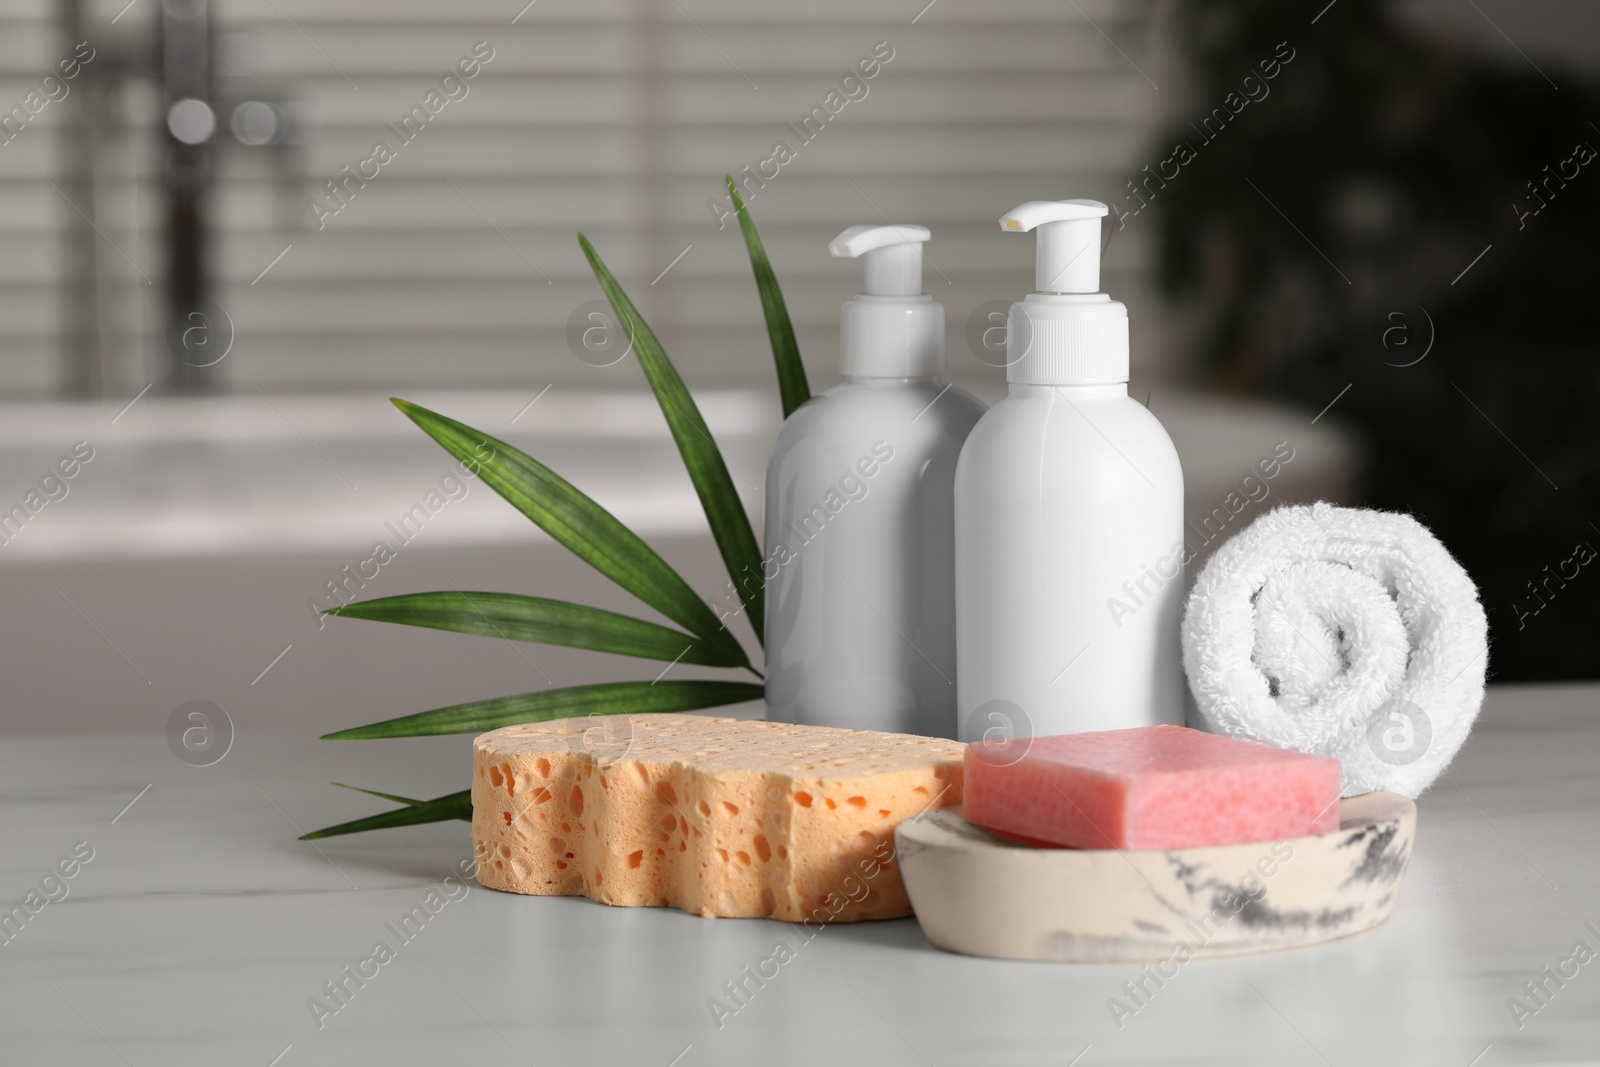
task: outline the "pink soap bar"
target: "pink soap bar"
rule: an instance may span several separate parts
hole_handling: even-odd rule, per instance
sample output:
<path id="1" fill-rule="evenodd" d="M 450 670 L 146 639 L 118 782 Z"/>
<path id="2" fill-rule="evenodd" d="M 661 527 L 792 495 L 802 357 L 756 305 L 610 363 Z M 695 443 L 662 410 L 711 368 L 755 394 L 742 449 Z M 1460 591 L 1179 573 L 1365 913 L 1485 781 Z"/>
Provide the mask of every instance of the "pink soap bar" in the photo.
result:
<path id="1" fill-rule="evenodd" d="M 1315 835 L 1335 831 L 1339 825 L 1340 769 L 1336 760 L 1178 726 L 1161 726 L 969 744 L 965 756 L 964 813 L 967 820 L 1006 836 L 1039 843 L 1086 849 L 1163 849 L 1231 844 Z"/>

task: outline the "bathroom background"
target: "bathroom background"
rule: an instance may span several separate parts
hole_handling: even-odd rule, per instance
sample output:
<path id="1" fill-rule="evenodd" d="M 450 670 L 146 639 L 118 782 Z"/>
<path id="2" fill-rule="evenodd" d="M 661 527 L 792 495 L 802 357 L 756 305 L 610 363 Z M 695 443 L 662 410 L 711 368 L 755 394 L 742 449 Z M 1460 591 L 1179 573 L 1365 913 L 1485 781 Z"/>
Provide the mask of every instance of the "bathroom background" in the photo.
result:
<path id="1" fill-rule="evenodd" d="M 0 527 L 5 732 L 157 728 L 187 699 L 216 701 L 242 729 L 327 729 L 506 691 L 624 677 L 640 668 L 604 656 L 317 618 L 335 599 L 438 588 L 506 589 L 637 610 L 453 465 L 383 399 L 409 397 L 526 448 L 610 507 L 713 598 L 721 568 L 636 364 L 622 351 L 573 233 L 592 238 L 695 389 L 752 511 L 779 411 L 764 325 L 721 175 L 739 178 L 789 300 L 814 392 L 836 381 L 838 310 L 860 275 L 824 249 L 846 224 L 889 220 L 930 225 L 928 288 L 947 308 L 950 377 L 989 401 L 1004 393 L 993 315 L 1032 286 L 1030 246 L 997 231 L 999 213 L 1029 198 L 1097 197 L 1114 206 L 1103 286 L 1131 308 L 1134 392 L 1165 421 L 1183 453 L 1196 542 L 1218 541 L 1279 500 L 1329 499 L 1417 513 L 1481 583 L 1495 680 L 1594 678 L 1600 502 L 1600 373 L 1590 312 L 1600 217 L 1600 10 L 1573 0 L 1315 0 L 1311 3 L 893 0 L 757 5 L 720 0 L 488 0 L 316 3 L 311 0 L 16 0 L 0 17 L 0 511 L 39 489 L 46 504 Z M 1240 480 L 1283 441 L 1295 455 L 1272 484 Z M 426 523 L 396 539 L 391 525 L 428 498 Z M 379 538 L 398 549 L 391 562 L 369 563 Z"/>

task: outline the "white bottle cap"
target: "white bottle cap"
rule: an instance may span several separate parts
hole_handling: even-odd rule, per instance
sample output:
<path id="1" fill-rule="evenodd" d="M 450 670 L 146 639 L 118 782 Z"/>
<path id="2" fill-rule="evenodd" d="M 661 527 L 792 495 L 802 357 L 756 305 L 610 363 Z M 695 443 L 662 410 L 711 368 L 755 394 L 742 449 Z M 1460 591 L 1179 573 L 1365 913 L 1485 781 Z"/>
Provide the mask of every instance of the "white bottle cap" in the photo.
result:
<path id="1" fill-rule="evenodd" d="M 1123 383 L 1128 380 L 1128 324 L 1126 306 L 1099 292 L 1100 220 L 1109 213 L 1106 204 L 1091 200 L 1033 201 L 1021 205 L 1000 219 L 1001 230 L 1012 232 L 1036 231 L 1036 292 L 1010 308 L 1007 336 L 1007 381 L 1024 384 L 1070 385 Z"/>
<path id="2" fill-rule="evenodd" d="M 864 257 L 865 292 L 844 305 L 841 320 L 841 372 L 850 377 L 937 377 L 944 371 L 944 308 L 922 292 L 922 244 L 932 236 L 926 227 L 910 225 L 854 226 L 846 229 L 830 242 L 829 251 L 835 257 L 849 258 Z"/>

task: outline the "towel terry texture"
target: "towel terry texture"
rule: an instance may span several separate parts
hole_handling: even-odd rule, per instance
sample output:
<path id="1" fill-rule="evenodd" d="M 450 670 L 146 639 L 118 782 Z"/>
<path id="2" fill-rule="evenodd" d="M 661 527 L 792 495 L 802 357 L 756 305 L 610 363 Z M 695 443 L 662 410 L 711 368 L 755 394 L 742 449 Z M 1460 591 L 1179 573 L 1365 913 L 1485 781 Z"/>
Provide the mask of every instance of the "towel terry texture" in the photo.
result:
<path id="1" fill-rule="evenodd" d="M 1415 798 L 1441 774 L 1464 742 L 1482 703 L 1487 665 L 1487 625 L 1474 582 L 1431 532 L 1409 515 L 1318 505 L 1280 507 L 1262 516 L 1222 546 L 1206 564 L 1186 602 L 1182 636 L 1184 665 L 1202 729 L 1339 759 L 1346 797 L 1380 789 Z"/>

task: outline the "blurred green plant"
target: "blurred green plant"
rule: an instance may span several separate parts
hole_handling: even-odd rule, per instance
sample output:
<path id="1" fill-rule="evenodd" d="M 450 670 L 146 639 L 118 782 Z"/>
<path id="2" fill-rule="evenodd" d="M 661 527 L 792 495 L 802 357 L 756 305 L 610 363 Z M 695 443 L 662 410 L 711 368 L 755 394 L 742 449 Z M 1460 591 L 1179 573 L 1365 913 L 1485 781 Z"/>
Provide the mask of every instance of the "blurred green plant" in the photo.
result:
<path id="1" fill-rule="evenodd" d="M 600 505 L 548 467 L 506 443 L 419 405 L 395 398 L 392 402 L 414 423 L 550 537 L 670 621 L 676 628 L 581 604 L 507 593 L 459 591 L 414 593 L 354 603 L 327 610 L 326 614 L 736 670 L 758 680 L 629 681 L 573 686 L 468 702 L 329 733 L 324 739 L 351 740 L 481 732 L 503 726 L 577 716 L 677 712 L 721 706 L 761 698 L 764 678 L 715 612 L 654 550 Z M 763 642 L 764 591 L 757 538 L 706 422 L 663 347 L 586 237 L 578 234 L 579 245 L 631 343 L 690 476 L 727 571 L 758 641 Z M 761 240 L 730 175 L 725 178 L 748 252 L 771 343 L 785 418 L 810 397 L 809 387 L 783 296 Z M 470 789 L 426 800 L 336 784 L 403 805 L 392 810 L 304 834 L 306 840 L 386 828 L 471 818 Z"/>
<path id="2" fill-rule="evenodd" d="M 1164 289 L 1179 300 L 1200 379 L 1211 389 L 1278 400 L 1359 432 L 1366 460 L 1356 504 L 1421 517 L 1476 579 L 1491 627 L 1491 678 L 1516 682 L 1600 678 L 1600 615 L 1585 595 L 1546 599 L 1542 567 L 1594 541 L 1600 521 L 1600 379 L 1592 319 L 1595 233 L 1600 232 L 1600 169 L 1585 160 L 1600 146 L 1600 78 L 1553 56 L 1506 63 L 1397 0 L 1306 0 L 1182 0 L 1171 9 L 1172 37 L 1184 51 L 1195 111 L 1174 117 L 1140 162 L 1154 162 L 1186 144 L 1198 154 L 1174 176 L 1135 175 L 1122 202 L 1135 209 L 1145 197 L 1155 219 Z M 1205 107 L 1235 113 L 1217 133 Z M 1265 59 L 1294 54 L 1269 81 Z"/>

